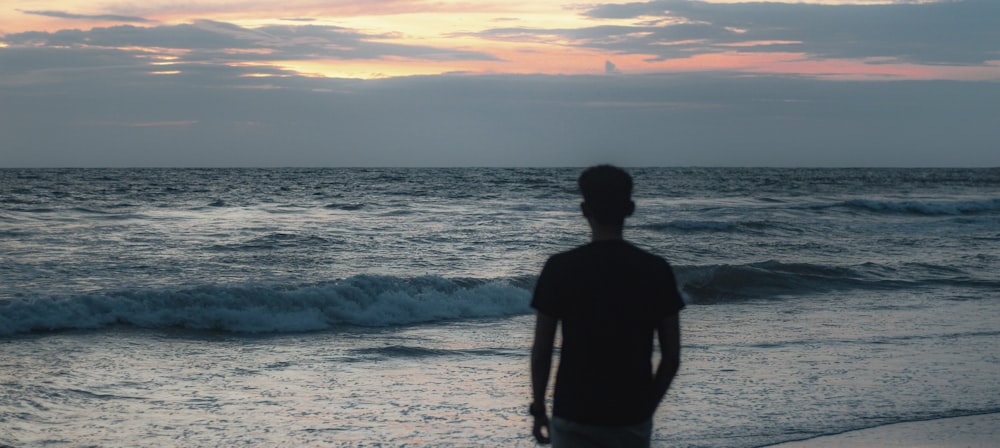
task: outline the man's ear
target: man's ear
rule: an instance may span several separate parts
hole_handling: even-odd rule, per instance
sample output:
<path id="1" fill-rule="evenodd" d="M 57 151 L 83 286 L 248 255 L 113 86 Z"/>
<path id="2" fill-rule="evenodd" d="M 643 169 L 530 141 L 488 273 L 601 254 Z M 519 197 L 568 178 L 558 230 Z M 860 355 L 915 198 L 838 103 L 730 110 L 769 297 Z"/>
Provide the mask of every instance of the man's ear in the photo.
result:
<path id="1" fill-rule="evenodd" d="M 627 210 L 626 216 L 632 216 L 635 210 L 635 202 L 630 200 L 628 205 Z"/>

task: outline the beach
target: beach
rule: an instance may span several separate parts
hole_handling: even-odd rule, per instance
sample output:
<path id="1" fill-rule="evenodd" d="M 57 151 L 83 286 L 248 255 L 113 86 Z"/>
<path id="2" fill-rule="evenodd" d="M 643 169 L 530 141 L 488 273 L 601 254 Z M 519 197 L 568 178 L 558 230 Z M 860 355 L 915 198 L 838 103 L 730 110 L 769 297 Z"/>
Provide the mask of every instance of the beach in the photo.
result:
<path id="1" fill-rule="evenodd" d="M 1000 445 L 1000 414 L 993 413 L 977 415 L 892 424 L 793 442 L 771 445 L 771 448 L 994 448 Z"/>

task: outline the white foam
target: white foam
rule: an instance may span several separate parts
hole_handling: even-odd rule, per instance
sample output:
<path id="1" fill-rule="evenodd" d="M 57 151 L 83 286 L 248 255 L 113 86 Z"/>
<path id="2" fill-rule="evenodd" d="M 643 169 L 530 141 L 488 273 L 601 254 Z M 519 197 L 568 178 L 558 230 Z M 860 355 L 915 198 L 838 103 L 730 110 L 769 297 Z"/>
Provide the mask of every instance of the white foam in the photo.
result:
<path id="1" fill-rule="evenodd" d="M 529 313 L 530 292 L 505 280 L 453 280 L 437 277 L 404 278 L 380 276 L 358 276 L 333 283 L 293 287 L 281 286 L 206 286 L 190 289 L 125 291 L 107 294 L 8 300 L 0 303 L 0 334 L 7 335 L 36 331 L 98 328 L 116 324 L 123 324 L 146 328 L 178 327 L 251 333 L 316 331 L 335 328 L 342 325 L 387 326 L 455 319 L 495 317 Z"/>

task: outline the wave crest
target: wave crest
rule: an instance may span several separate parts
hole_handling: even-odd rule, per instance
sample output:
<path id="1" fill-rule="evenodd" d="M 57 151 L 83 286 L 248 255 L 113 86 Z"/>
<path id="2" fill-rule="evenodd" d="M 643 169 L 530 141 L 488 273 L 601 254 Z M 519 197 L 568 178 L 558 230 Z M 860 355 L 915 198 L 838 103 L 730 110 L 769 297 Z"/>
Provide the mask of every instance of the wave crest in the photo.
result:
<path id="1" fill-rule="evenodd" d="M 960 201 L 933 201 L 929 202 L 917 201 L 892 201 L 861 199 L 855 199 L 839 203 L 836 206 L 862 210 L 871 212 L 928 215 L 960 215 L 995 212 L 1000 211 L 1000 198 L 991 199 Z"/>
<path id="2" fill-rule="evenodd" d="M 784 295 L 808 293 L 864 286 L 877 286 L 862 279 L 862 274 L 850 268 L 818 265 L 803 263 L 783 263 L 774 261 L 740 265 L 721 265 L 674 267 L 680 288 L 694 303 L 701 304 L 764 298 L 779 298 Z"/>
<path id="3" fill-rule="evenodd" d="M 363 275 L 332 283 L 295 287 L 259 286 L 222 286 L 210 285 L 187 289 L 122 291 L 113 293 L 0 301 L 0 336 L 31 332 L 99 328 L 121 324 L 144 328 L 175 328 L 253 333 L 301 332 L 326 330 L 348 325 L 379 327 L 456 319 L 495 317 L 529 313 L 530 291 L 516 280 L 447 279 L 433 276 L 409 278 Z"/>

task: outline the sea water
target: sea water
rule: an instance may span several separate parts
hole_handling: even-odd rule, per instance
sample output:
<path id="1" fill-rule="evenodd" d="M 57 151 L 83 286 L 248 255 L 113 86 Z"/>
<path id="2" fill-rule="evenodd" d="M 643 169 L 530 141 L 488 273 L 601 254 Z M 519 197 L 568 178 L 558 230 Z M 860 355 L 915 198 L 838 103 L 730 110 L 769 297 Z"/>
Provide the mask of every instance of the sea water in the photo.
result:
<path id="1" fill-rule="evenodd" d="M 0 170 L 0 446 L 530 446 L 528 355 L 533 321 L 529 304 L 532 285 L 547 256 L 588 241 L 574 180 L 580 169 L 12 169 Z M 637 213 L 628 223 L 627 239 L 670 260 L 689 306 L 683 313 L 682 369 L 655 417 L 654 446 L 747 448 L 903 421 L 1000 412 L 1000 169 L 743 169 L 635 168 Z"/>

